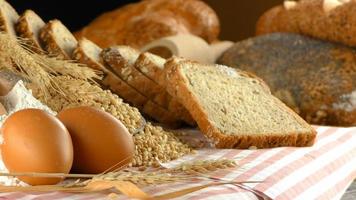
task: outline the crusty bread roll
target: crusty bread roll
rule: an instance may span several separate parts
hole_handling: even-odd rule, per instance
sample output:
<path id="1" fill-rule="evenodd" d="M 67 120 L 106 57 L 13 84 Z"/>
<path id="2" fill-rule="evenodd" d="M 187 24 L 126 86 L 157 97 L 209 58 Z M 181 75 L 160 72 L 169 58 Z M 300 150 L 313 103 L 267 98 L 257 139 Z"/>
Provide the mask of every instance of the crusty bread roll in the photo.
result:
<path id="1" fill-rule="evenodd" d="M 290 32 L 304 34 L 317 38 L 330 41 L 342 43 L 351 46 L 356 46 L 356 0 L 301 0 L 297 2 L 287 1 L 282 5 L 275 7 L 271 9 L 261 16 L 257 24 L 257 29 L 256 31 L 258 35 L 276 32 Z"/>
<path id="2" fill-rule="evenodd" d="M 190 33 L 201 37 L 209 43 L 216 40 L 220 31 L 220 27 L 218 18 L 216 14 L 210 7 L 200 0 L 146 0 L 138 3 L 128 5 L 102 15 L 97 18 L 86 27 L 76 33 L 76 37 L 86 37 L 102 47 L 107 47 L 119 44 L 129 45 L 138 48 L 154 40 L 167 36 Z"/>

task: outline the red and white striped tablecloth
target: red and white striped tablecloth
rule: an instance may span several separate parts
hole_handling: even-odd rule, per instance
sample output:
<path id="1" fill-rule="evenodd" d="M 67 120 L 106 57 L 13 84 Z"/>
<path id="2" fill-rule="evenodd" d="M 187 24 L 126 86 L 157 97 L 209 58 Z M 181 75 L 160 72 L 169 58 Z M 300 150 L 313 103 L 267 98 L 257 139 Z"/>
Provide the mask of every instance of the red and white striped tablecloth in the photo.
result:
<path id="1" fill-rule="evenodd" d="M 319 199 L 323 200 L 330 199 L 336 200 L 341 198 L 347 188 L 356 177 L 356 128 L 345 128 L 317 127 L 318 134 L 316 143 L 313 147 L 303 148 L 279 148 L 263 150 L 227 150 L 205 149 L 199 150 L 197 154 L 183 158 L 165 165 L 166 166 L 173 166 L 182 162 L 190 160 L 227 158 L 237 160 L 238 166 L 234 169 L 217 171 L 211 175 L 229 181 L 234 180 L 239 181 L 262 181 L 261 183 L 245 184 L 275 199 L 285 200 L 288 199 L 298 199 L 302 200 L 315 199 Z M 236 199 L 243 200 L 258 199 L 255 195 L 234 185 L 224 185 L 206 188 L 179 198 L 188 200 L 209 199 L 215 200 L 224 199 Z M 109 193 L 81 194 L 72 194 L 66 193 L 54 192 L 52 193 L 4 193 L 0 194 L 0 199 L 34 199 L 38 200 L 47 199 L 72 199 L 84 200 L 93 199 L 106 199 Z M 194 186 L 202 185 L 202 181 L 195 183 L 177 183 L 166 185 L 146 187 L 142 189 L 149 194 L 156 195 L 176 191 Z"/>

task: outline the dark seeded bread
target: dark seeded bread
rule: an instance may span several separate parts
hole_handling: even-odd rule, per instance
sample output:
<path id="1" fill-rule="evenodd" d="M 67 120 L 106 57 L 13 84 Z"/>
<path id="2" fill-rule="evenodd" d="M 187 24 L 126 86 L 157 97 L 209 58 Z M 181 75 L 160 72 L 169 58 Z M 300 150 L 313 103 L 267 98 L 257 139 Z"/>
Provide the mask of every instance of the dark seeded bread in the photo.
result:
<path id="1" fill-rule="evenodd" d="M 8 3 L 4 0 L 0 0 L 0 31 L 2 32 L 9 33 L 10 35 L 15 37 L 16 36 L 15 25 L 19 18 L 19 16 L 15 9 Z"/>
<path id="2" fill-rule="evenodd" d="M 58 20 L 50 20 L 41 31 L 40 36 L 41 40 L 43 43 L 44 49 L 51 55 L 57 56 L 62 58 L 65 59 L 70 59 L 73 53 L 73 52 L 77 46 L 77 41 L 70 31 Z"/>
<path id="3" fill-rule="evenodd" d="M 176 119 L 171 116 L 168 111 L 162 108 L 156 104 L 152 102 L 146 97 L 130 86 L 124 81 L 106 68 L 100 61 L 100 54 L 102 49 L 95 44 L 89 40 L 82 38 L 78 43 L 78 45 L 73 54 L 73 59 L 77 60 L 78 62 L 83 63 L 94 69 L 99 70 L 103 72 L 105 76 L 100 83 L 114 92 L 131 104 L 143 111 L 147 115 L 155 120 L 165 124 L 171 127 L 175 127 L 179 125 Z"/>
<path id="4" fill-rule="evenodd" d="M 338 44 L 318 40 L 296 34 L 284 33 L 275 33 L 246 40 L 237 43 L 220 58 L 219 63 L 254 73 L 265 80 L 272 90 L 272 93 L 293 109 L 309 123 L 321 125 L 342 126 L 356 126 L 356 50 L 352 48 Z"/>
<path id="5" fill-rule="evenodd" d="M 38 53 L 42 52 L 42 46 L 39 38 L 41 29 L 45 26 L 45 23 L 34 11 L 30 10 L 26 10 L 20 17 L 17 23 L 16 24 L 16 29 L 17 35 L 23 38 L 28 39 L 26 41 L 29 47 L 34 51 Z"/>
<path id="6" fill-rule="evenodd" d="M 215 146 L 221 148 L 247 148 L 254 146 L 258 148 L 265 148 L 285 146 L 309 146 L 313 144 L 316 136 L 315 130 L 307 123 L 279 100 L 272 95 L 268 88 L 262 80 L 245 72 L 236 70 L 222 65 L 205 65 L 188 61 L 177 61 L 175 62 L 167 62 L 165 70 L 166 72 L 167 90 L 175 97 L 189 110 L 202 132 L 209 138 L 215 142 Z"/>

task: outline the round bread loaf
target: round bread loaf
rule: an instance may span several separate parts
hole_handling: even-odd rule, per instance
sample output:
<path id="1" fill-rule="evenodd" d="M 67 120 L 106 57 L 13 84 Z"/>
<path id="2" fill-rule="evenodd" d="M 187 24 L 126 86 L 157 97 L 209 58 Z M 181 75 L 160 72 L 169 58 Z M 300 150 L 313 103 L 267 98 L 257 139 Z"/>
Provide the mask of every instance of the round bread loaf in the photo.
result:
<path id="1" fill-rule="evenodd" d="M 237 43 L 231 48 L 225 52 L 219 60 L 219 63 L 251 72 L 264 79 L 270 87 L 273 93 L 285 103 L 292 108 L 310 123 L 325 125 L 348 126 L 356 125 L 356 50 L 342 45 L 322 41 L 299 35 L 286 33 L 275 33 L 250 39 Z"/>

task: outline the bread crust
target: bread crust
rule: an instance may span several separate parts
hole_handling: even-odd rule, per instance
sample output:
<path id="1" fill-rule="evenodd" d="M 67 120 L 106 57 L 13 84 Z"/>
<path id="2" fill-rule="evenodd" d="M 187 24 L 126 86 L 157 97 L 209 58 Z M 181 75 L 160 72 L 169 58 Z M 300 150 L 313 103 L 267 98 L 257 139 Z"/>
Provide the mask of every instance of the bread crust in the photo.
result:
<path id="1" fill-rule="evenodd" d="M 282 133 L 279 135 L 268 136 L 262 135 L 227 135 L 218 130 L 209 120 L 208 115 L 204 110 L 197 99 L 187 86 L 187 81 L 182 73 L 181 73 L 179 65 L 175 64 L 178 62 L 169 62 L 165 70 L 167 83 L 167 91 L 184 105 L 194 118 L 203 134 L 205 134 L 208 138 L 212 140 L 217 148 L 240 148 L 245 149 L 253 146 L 259 148 L 268 148 L 284 146 L 295 146 L 299 147 L 306 146 L 311 146 L 314 142 L 316 135 L 316 131 L 290 109 L 282 103 L 280 104 L 297 119 L 306 126 L 310 128 L 310 132 L 301 134 L 297 133 Z M 278 101 L 275 97 L 276 102 Z"/>

